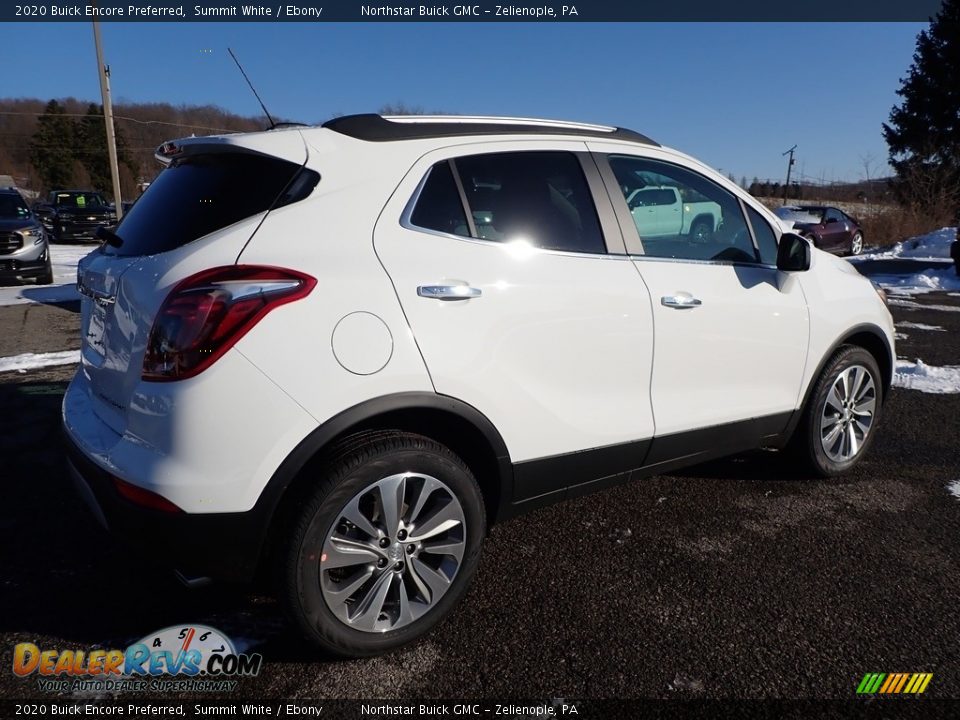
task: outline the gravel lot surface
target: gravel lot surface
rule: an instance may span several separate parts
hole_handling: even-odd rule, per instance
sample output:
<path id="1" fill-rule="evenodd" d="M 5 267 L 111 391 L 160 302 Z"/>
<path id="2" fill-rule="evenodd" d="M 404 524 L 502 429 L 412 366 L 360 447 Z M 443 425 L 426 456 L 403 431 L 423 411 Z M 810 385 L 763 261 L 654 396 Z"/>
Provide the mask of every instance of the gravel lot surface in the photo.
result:
<path id="1" fill-rule="evenodd" d="M 59 405 L 74 366 L 0 374 L 0 654 L 7 669 L 17 641 L 58 648 L 121 647 L 169 624 L 204 623 L 218 628 L 264 655 L 268 664 L 258 678 L 241 681 L 234 697 L 301 698 L 751 698 L 850 698 L 865 672 L 933 672 L 927 696 L 959 698 L 960 500 L 946 486 L 960 480 L 960 395 L 894 390 L 871 453 L 850 476 L 831 481 L 813 480 L 776 453 L 757 453 L 643 481 L 539 511 L 493 529 L 475 582 L 461 607 L 426 641 L 392 656 L 360 661 L 320 659 L 291 633 L 270 597 L 246 588 L 183 589 L 164 571 L 112 545 L 82 506 L 69 483 L 59 442 Z M 0 307 L 0 356 L 77 348 L 77 306 L 20 306 Z M 900 356 L 934 365 L 960 365 L 960 312 L 893 306 L 896 320 L 940 326 L 944 332 L 904 328 Z M 38 697 L 35 682 L 20 679 L 0 671 L 0 697 Z M 913 298 L 917 304 L 960 308 L 960 297 L 938 292 Z M 141 543 L 190 542 L 189 538 L 144 538 Z"/>

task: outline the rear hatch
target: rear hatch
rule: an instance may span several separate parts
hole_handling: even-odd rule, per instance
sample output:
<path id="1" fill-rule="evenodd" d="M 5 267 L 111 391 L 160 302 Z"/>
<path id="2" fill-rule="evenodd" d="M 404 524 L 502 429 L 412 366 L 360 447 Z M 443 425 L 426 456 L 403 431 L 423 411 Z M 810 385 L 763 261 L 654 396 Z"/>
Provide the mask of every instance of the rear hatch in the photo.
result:
<path id="1" fill-rule="evenodd" d="M 182 279 L 211 267 L 232 265 L 269 210 L 288 202 L 306 158 L 306 148 L 299 131 L 191 139 L 161 147 L 169 163 L 125 216 L 114 232 L 122 242 L 118 246 L 105 244 L 82 260 L 78 267 L 78 285 L 81 295 L 82 372 L 89 378 L 94 412 L 118 434 L 126 429 L 127 410 L 141 378 L 144 353 L 155 316 L 169 291 Z"/>

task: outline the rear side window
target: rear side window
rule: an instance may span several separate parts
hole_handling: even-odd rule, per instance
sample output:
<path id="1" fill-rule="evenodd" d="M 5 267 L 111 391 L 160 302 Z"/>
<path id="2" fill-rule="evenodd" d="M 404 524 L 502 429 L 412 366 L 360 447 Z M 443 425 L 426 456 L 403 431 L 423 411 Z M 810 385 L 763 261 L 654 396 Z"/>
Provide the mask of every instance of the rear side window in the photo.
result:
<path id="1" fill-rule="evenodd" d="M 124 242 L 119 248 L 109 247 L 108 253 L 124 256 L 149 255 L 173 250 L 208 234 L 276 206 L 287 204 L 306 197 L 319 180 L 319 175 L 296 164 L 275 158 L 245 153 L 221 153 L 192 156 L 177 160 L 163 171 L 124 217 L 116 231 Z"/>
<path id="2" fill-rule="evenodd" d="M 607 252 L 592 197 L 578 159 L 574 154 L 567 152 L 544 151 L 503 153 L 463 157 L 455 161 L 479 238 L 504 242 L 525 241 L 544 249 L 601 254 Z"/>
<path id="3" fill-rule="evenodd" d="M 499 153 L 469 156 L 439 163 L 432 168 L 410 217 L 414 226 L 470 237 L 500 242 L 524 241 L 545 249 L 598 254 L 606 254 L 606 248 L 595 206 L 578 158 L 570 152 L 538 151 Z M 471 211 L 469 222 L 463 211 L 464 200 Z M 464 196 L 455 181 L 458 176 Z"/>
<path id="4" fill-rule="evenodd" d="M 410 219 L 411 223 L 418 227 L 468 237 L 470 233 L 461 199 L 448 160 L 436 165 L 431 169 Z"/>

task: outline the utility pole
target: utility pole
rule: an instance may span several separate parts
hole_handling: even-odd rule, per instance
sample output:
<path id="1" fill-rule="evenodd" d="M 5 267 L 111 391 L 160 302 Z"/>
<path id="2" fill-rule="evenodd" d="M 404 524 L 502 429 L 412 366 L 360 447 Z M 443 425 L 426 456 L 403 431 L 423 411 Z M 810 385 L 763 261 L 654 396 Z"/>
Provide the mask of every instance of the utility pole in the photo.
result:
<path id="1" fill-rule="evenodd" d="M 789 155 L 788 168 L 787 170 L 786 181 L 784 188 L 783 205 L 786 205 L 788 196 L 792 166 L 795 164 L 794 153 L 796 149 L 797 145 L 794 146 L 782 154 L 784 156 Z"/>
<path id="2" fill-rule="evenodd" d="M 99 22 L 93 19 L 93 28 L 103 109 L 106 130 L 107 146 L 111 171 L 115 209 L 118 223 L 122 218 L 123 214 L 117 153 L 109 79 L 110 75 L 109 66 L 105 65 L 103 59 Z"/>

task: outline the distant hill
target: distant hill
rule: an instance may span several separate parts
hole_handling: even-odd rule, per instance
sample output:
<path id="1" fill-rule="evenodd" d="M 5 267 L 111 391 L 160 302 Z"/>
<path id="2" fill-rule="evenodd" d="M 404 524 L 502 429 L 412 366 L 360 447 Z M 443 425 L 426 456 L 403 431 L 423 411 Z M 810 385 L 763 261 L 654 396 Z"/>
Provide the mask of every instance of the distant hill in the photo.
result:
<path id="1" fill-rule="evenodd" d="M 261 130 L 268 126 L 266 118 L 235 115 L 215 106 L 176 106 L 166 103 L 118 103 L 114 105 L 115 124 L 124 135 L 133 161 L 130 168 L 122 167 L 123 193 L 130 196 L 138 179 L 151 180 L 160 169 L 153 156 L 156 147 L 166 140 L 193 134 L 199 135 Z M 13 176 L 19 186 L 29 189 L 39 190 L 36 174 L 29 161 L 29 145 L 37 125 L 37 119 L 43 112 L 48 100 L 33 98 L 0 99 L 0 173 Z M 73 98 L 56 98 L 69 114 L 84 115 L 92 101 Z M 85 178 L 80 168 L 74 181 L 80 186 L 84 185 Z"/>

